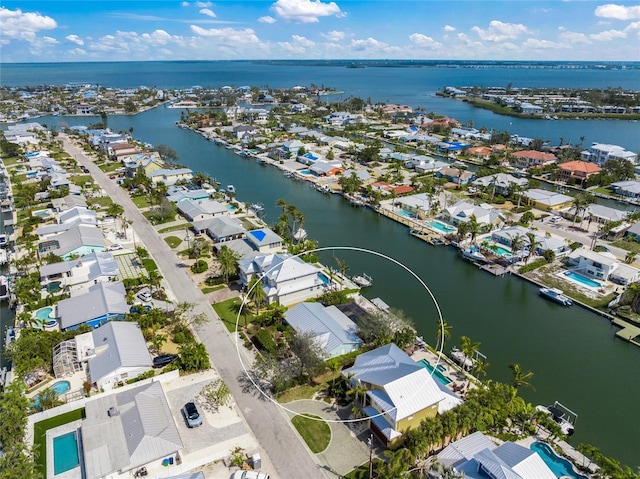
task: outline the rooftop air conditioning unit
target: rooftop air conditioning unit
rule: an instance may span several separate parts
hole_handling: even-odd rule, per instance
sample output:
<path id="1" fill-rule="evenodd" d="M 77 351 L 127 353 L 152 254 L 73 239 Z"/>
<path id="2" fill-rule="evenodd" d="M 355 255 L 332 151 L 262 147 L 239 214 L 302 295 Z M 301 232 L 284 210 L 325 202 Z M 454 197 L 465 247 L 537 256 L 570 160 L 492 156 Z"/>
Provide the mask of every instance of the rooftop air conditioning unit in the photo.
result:
<path id="1" fill-rule="evenodd" d="M 112 406 L 108 409 L 107 413 L 109 417 L 114 417 L 119 415 L 119 411 L 118 408 Z"/>

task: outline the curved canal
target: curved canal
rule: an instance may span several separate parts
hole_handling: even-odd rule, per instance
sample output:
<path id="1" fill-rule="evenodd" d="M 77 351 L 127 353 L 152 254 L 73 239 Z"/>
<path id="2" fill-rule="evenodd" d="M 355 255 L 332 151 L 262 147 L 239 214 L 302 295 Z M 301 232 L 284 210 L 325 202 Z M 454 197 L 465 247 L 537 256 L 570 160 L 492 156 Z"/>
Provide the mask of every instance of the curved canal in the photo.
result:
<path id="1" fill-rule="evenodd" d="M 241 157 L 192 132 L 174 127 L 181 110 L 160 108 L 132 117 L 109 117 L 109 125 L 114 131 L 134 129 L 134 136 L 145 142 L 169 145 L 178 152 L 180 162 L 197 171 L 205 171 L 224 185 L 234 184 L 239 201 L 264 203 L 268 222 L 274 222 L 281 211 L 274 203 L 282 197 L 305 214 L 305 230 L 323 247 L 355 246 L 387 254 L 411 268 L 432 290 L 447 322 L 453 326 L 452 337 L 447 348 L 457 344 L 461 335 L 482 343 L 480 349 L 489 359 L 488 377 L 506 382 L 512 377 L 507 364 L 518 361 L 523 368 L 535 372 L 532 380 L 535 390 L 522 390 L 523 397 L 534 404 L 550 404 L 558 400 L 579 414 L 575 435 L 570 440 L 575 445 L 582 442 L 594 444 L 604 452 L 632 466 L 638 466 L 637 433 L 640 428 L 640 415 L 635 413 L 640 392 L 640 382 L 634 380 L 640 352 L 636 347 L 614 338 L 614 329 L 607 320 L 578 307 L 563 308 L 540 298 L 535 287 L 513 276 L 495 278 L 461 259 L 453 248 L 431 246 L 409 235 L 407 228 L 364 208 L 355 208 L 338 196 L 321 194 L 306 183 L 288 180 L 277 168 L 261 166 L 254 160 Z M 436 309 L 421 285 L 401 268 L 379 257 L 357 252 L 336 250 L 333 255 L 347 260 L 350 269 L 347 274 L 369 273 L 375 284 L 364 294 L 371 298 L 378 296 L 393 307 L 401 309 L 414 319 L 417 329 L 427 342 L 434 343 L 438 323 Z M 88 123 L 95 120 L 84 118 L 64 118 L 71 125 Z M 323 262 L 337 266 L 330 253 L 323 256 Z M 40 122 L 52 124 L 60 119 L 45 117 Z"/>

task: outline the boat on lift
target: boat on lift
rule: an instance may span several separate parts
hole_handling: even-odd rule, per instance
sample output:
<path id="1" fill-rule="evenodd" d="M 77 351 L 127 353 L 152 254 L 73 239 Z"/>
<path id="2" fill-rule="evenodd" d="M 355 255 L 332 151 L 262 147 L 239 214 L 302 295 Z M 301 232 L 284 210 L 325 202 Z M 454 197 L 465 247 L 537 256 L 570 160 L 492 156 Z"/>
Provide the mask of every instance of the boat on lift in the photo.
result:
<path id="1" fill-rule="evenodd" d="M 361 274 L 363 275 L 357 275 L 352 277 L 351 280 L 357 285 L 361 287 L 368 287 L 372 285 L 373 281 L 371 277 L 365 273 Z"/>

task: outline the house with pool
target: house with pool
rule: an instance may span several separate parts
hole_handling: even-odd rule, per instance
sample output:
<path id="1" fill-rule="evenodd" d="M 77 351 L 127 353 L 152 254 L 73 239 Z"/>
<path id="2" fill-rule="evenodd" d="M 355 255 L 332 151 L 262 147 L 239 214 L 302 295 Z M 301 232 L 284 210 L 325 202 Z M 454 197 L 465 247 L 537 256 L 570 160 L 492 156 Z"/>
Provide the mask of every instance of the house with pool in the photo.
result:
<path id="1" fill-rule="evenodd" d="M 118 264 L 111 252 L 93 252 L 79 258 L 61 262 L 43 265 L 40 269 L 40 281 L 49 293 L 67 288 L 77 289 L 90 286 L 99 282 L 106 281 L 114 281 L 120 277 L 120 273 Z"/>
<path id="2" fill-rule="evenodd" d="M 420 193 L 412 195 L 401 197 L 391 200 L 393 202 L 393 206 L 397 207 L 401 210 L 410 214 L 417 218 L 423 219 L 428 217 L 430 213 L 431 204 L 429 196 L 425 193 Z M 380 204 L 384 204 L 388 201 L 384 201 Z M 401 216 L 402 212 L 400 212 Z"/>
<path id="3" fill-rule="evenodd" d="M 147 174 L 153 185 L 155 186 L 163 182 L 165 185 L 170 186 L 181 180 L 187 181 L 191 181 L 194 172 L 188 168 L 179 168 L 171 169 L 163 168 Z"/>
<path id="4" fill-rule="evenodd" d="M 215 200 L 209 199 L 194 200 L 186 199 L 177 203 L 177 208 L 181 215 L 189 222 L 201 221 L 215 217 L 224 215 L 228 213 L 227 206 Z"/>
<path id="5" fill-rule="evenodd" d="M 196 234 L 205 233 L 212 239 L 214 243 L 221 243 L 242 238 L 246 235 L 246 230 L 240 220 L 230 217 L 227 215 L 223 215 L 194 222 L 192 228 Z"/>
<path id="6" fill-rule="evenodd" d="M 442 219 L 456 226 L 461 223 L 469 223 L 473 215 L 481 230 L 487 232 L 504 224 L 505 219 L 502 212 L 488 205 L 477 205 L 461 200 L 444 209 L 442 213 Z"/>
<path id="7" fill-rule="evenodd" d="M 100 282 L 91 286 L 86 290 L 78 291 L 69 298 L 59 302 L 57 308 L 58 319 L 62 330 L 75 329 L 82 324 L 95 328 L 113 319 L 119 320 L 124 318 L 125 314 L 129 312 L 129 306 L 126 301 L 126 293 L 124 285 L 120 282 Z"/>
<path id="8" fill-rule="evenodd" d="M 388 449 L 399 446 L 405 433 L 411 429 L 419 426 L 422 420 L 440 414 L 461 404 L 462 400 L 440 383 L 436 381 L 426 367 L 416 362 L 394 344 L 389 344 L 357 356 L 353 367 L 344 370 L 342 374 L 349 380 L 352 386 L 361 386 L 366 389 L 362 401 L 358 406 L 368 420 L 370 429 Z"/>
<path id="9" fill-rule="evenodd" d="M 36 229 L 36 234 L 40 236 L 44 236 L 69 230 L 74 226 L 78 224 L 93 225 L 93 226 L 97 225 L 97 217 L 96 212 L 85 207 L 77 206 L 61 212 L 57 215 L 55 224 L 41 226 Z"/>
<path id="10" fill-rule="evenodd" d="M 334 358 L 360 349 L 363 341 L 356 335 L 357 325 L 335 306 L 326 307 L 319 303 L 302 302 L 296 305 L 285 313 L 285 321 L 300 334 L 309 334 L 317 345 L 322 349 L 326 358 Z"/>
<path id="11" fill-rule="evenodd" d="M 577 248 L 568 255 L 567 260 L 567 265 L 571 267 L 571 271 L 575 273 L 581 274 L 604 281 L 609 280 L 610 276 L 619 268 L 620 264 L 619 260 L 611 253 L 607 252 L 598 252 L 583 248 Z M 595 282 L 590 285 L 586 284 L 588 286 L 598 287 L 599 283 Z M 574 276 L 573 279 L 579 280 L 580 276 Z"/>
<path id="12" fill-rule="evenodd" d="M 533 450 L 509 441 L 505 442 L 498 446 L 489 438 L 478 431 L 451 443 L 437 455 L 437 460 L 443 467 L 452 467 L 454 471 L 466 478 L 471 479 L 558 479 L 556 475 L 538 453 Z"/>
<path id="13" fill-rule="evenodd" d="M 121 477 L 129 471 L 133 471 L 143 467 L 151 467 L 164 459 L 173 464 L 177 459 L 177 454 L 184 446 L 161 383 L 156 381 L 148 383 L 114 394 L 100 394 L 85 404 L 85 419 L 81 421 L 79 438 L 81 436 L 85 479 L 97 479 L 107 477 Z"/>
<path id="14" fill-rule="evenodd" d="M 57 234 L 45 235 L 38 244 L 38 252 L 40 259 L 51 253 L 66 259 L 72 256 L 83 256 L 92 252 L 101 252 L 105 250 L 106 246 L 106 241 L 100 229 L 93 225 L 81 224 L 76 224 L 67 230 Z"/>
<path id="15" fill-rule="evenodd" d="M 564 239 L 543 235 L 538 231 L 520 226 L 512 226 L 492 231 L 488 241 L 509 248 L 509 250 L 500 251 L 498 254 L 504 256 L 511 256 L 513 252 L 511 250 L 514 239 L 519 237 L 522 241 L 522 249 L 528 251 L 530 242 L 527 234 L 533 234 L 535 242 L 540 243 L 532 254 L 543 255 L 546 250 L 550 250 L 554 252 L 557 257 L 564 256 L 571 252 L 571 248 Z"/>
<path id="16" fill-rule="evenodd" d="M 247 288 L 253 277 L 257 276 L 261 281 L 261 286 L 265 293 L 268 304 L 277 303 L 285 306 L 300 302 L 320 295 L 329 281 L 320 269 L 298 258 L 286 253 L 279 253 L 275 254 L 261 254 L 251 258 L 242 259 L 238 261 L 240 279 L 244 287 Z"/>

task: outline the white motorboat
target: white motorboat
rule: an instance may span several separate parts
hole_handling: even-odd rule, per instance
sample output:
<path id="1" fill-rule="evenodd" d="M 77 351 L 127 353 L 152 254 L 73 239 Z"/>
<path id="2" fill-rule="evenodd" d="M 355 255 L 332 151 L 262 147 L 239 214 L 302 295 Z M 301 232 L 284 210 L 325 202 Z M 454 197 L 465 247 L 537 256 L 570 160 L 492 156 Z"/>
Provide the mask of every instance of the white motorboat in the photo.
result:
<path id="1" fill-rule="evenodd" d="M 296 242 L 300 242 L 305 241 L 307 237 L 307 233 L 304 229 L 300 228 L 294 233 L 293 238 Z"/>
<path id="2" fill-rule="evenodd" d="M 565 295 L 561 289 L 554 288 L 543 287 L 539 289 L 539 293 L 543 296 L 562 305 L 566 306 L 570 306 L 574 303 L 570 298 Z"/>
<path id="3" fill-rule="evenodd" d="M 226 186 L 226 191 L 231 193 L 235 193 L 236 191 L 234 185 L 230 185 L 232 184 Z"/>
<path id="4" fill-rule="evenodd" d="M 8 254 L 6 250 L 4 249 L 0 249 L 0 265 L 4 265 L 7 264 L 8 260 Z"/>
<path id="5" fill-rule="evenodd" d="M 264 209 L 264 205 L 261 203 L 254 203 L 250 205 L 249 209 L 257 214 L 258 213 L 262 212 Z"/>
<path id="6" fill-rule="evenodd" d="M 462 248 L 461 251 L 464 258 L 470 261 L 474 262 L 483 263 L 487 263 L 488 259 L 481 253 L 478 250 L 469 248 Z"/>
<path id="7" fill-rule="evenodd" d="M 570 436 L 574 433 L 575 427 L 575 423 L 577 419 L 577 414 L 567 408 L 557 401 L 556 400 L 552 406 L 544 406 L 540 405 L 536 406 L 536 410 L 540 411 L 552 416 L 553 420 L 558 424 L 565 435 Z"/>
<path id="8" fill-rule="evenodd" d="M 365 273 L 361 274 L 363 275 L 358 275 L 354 276 L 351 278 L 353 282 L 357 285 L 361 287 L 367 287 L 371 286 L 373 281 L 371 277 Z"/>
<path id="9" fill-rule="evenodd" d="M 10 296 L 9 280 L 7 276 L 3 275 L 0 275 L 0 300 L 4 300 L 9 298 Z"/>
<path id="10" fill-rule="evenodd" d="M 466 356 L 462 351 L 457 348 L 452 348 L 450 355 L 453 360 L 465 369 L 472 369 L 475 363 L 473 359 Z"/>

